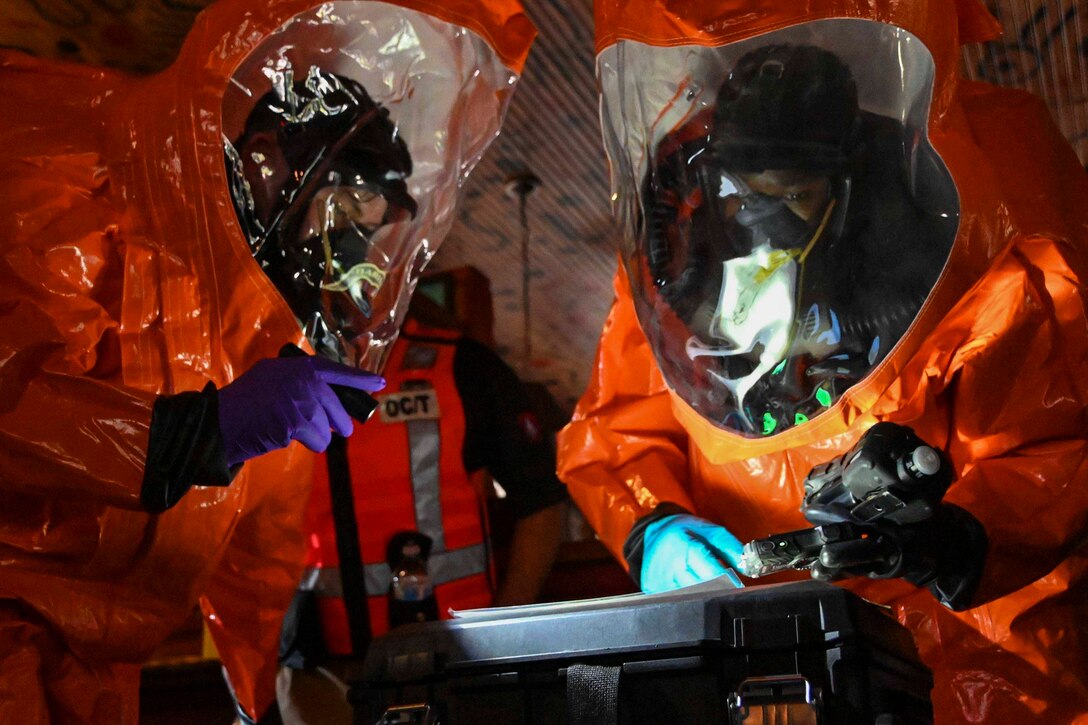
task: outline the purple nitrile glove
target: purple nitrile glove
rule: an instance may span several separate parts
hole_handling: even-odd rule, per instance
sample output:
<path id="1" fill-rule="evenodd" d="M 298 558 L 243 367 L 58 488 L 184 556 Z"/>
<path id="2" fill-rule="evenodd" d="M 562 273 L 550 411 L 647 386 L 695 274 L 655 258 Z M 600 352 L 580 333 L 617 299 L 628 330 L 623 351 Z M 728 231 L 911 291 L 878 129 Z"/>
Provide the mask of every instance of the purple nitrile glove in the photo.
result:
<path id="1" fill-rule="evenodd" d="M 331 440 L 331 429 L 346 437 L 353 431 L 353 422 L 330 385 L 341 385 L 370 392 L 382 389 L 386 382 L 379 376 L 317 357 L 316 356 L 262 359 L 237 379 L 218 391 L 218 416 L 228 465 L 233 466 L 270 451 L 285 447 L 294 439 L 316 452 L 324 451 Z"/>

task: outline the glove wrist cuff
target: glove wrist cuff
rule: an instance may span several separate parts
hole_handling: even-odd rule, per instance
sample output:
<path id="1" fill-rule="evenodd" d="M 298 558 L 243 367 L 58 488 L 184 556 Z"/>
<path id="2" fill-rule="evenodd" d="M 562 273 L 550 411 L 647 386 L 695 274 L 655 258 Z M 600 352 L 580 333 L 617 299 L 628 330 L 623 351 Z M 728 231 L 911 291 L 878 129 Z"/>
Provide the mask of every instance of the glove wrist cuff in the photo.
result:
<path id="1" fill-rule="evenodd" d="M 938 534 L 935 538 L 936 552 L 936 567 L 926 585 L 937 600 L 943 605 L 954 611 L 959 611 L 978 605 L 974 600 L 981 578 L 988 548 L 988 537 L 983 526 L 974 516 L 964 509 L 952 504 L 942 504 L 938 514 Z"/>
<path id="2" fill-rule="evenodd" d="M 157 513 L 167 510 L 176 504 L 191 486 L 228 486 L 239 468 L 231 469 L 228 465 L 218 419 L 218 393 L 214 384 L 208 383 L 201 392 L 186 392 L 157 398 L 153 407 L 147 454 L 141 491 L 141 503 L 146 510 Z"/>
<path id="3" fill-rule="evenodd" d="M 691 515 L 690 511 L 679 505 L 671 502 L 662 502 L 650 512 L 637 520 L 626 538 L 623 548 L 623 556 L 628 565 L 629 574 L 634 582 L 640 589 L 642 588 L 641 575 L 644 553 L 644 537 L 646 529 L 651 525 L 669 516 L 682 515 Z"/>

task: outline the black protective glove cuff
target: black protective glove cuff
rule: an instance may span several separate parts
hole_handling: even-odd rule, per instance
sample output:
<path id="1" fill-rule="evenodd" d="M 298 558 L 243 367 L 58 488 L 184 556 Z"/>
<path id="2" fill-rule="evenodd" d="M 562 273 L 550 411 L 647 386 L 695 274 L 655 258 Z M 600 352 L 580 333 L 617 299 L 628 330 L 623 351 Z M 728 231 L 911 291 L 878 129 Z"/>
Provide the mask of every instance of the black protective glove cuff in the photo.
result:
<path id="1" fill-rule="evenodd" d="M 926 533 L 925 549 L 932 553 L 928 558 L 928 566 L 916 569 L 909 565 L 909 558 L 902 577 L 919 586 L 926 586 L 939 602 L 953 611 L 960 611 L 978 605 L 973 599 L 981 578 L 988 548 L 988 537 L 982 524 L 966 510 L 951 504 L 942 504 Z"/>
<path id="2" fill-rule="evenodd" d="M 666 517 L 679 514 L 692 514 L 688 510 L 674 503 L 668 502 L 662 502 L 649 513 L 637 520 L 626 538 L 622 552 L 629 569 L 629 574 L 636 585 L 641 591 L 641 574 L 644 551 L 644 544 L 643 540 L 645 531 L 650 525 Z"/>
<path id="3" fill-rule="evenodd" d="M 926 587 L 941 604 L 957 612 L 978 604 L 972 600 L 979 585 L 989 541 L 982 526 L 968 511 L 950 504 L 941 504 L 930 519 L 915 524 L 901 525 L 885 523 L 866 528 L 869 534 L 866 538 L 826 545 L 820 553 L 819 563 L 811 569 L 815 579 L 830 580 L 846 575 L 883 579 L 902 578 L 919 587 Z"/>
<path id="4" fill-rule="evenodd" d="M 164 511 L 174 506 L 191 486 L 228 486 L 240 467 L 228 468 L 222 436 L 219 428 L 217 390 L 214 384 L 208 383 L 202 391 L 157 397 L 153 407 L 144 477 L 141 490 L 141 503 L 147 511 L 155 513 Z"/>

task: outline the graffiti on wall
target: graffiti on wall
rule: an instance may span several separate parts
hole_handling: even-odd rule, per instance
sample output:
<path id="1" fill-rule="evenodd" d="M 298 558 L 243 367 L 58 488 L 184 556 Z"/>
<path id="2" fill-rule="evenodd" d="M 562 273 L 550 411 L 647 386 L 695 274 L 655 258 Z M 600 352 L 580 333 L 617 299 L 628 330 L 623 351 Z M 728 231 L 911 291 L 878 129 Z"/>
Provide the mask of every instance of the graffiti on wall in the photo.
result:
<path id="1" fill-rule="evenodd" d="M 1088 0 L 989 0 L 988 8 L 1002 22 L 1004 36 L 996 41 L 965 47 L 963 56 L 965 73 L 968 77 L 1001 85 L 1023 88 L 1041 97 L 1048 105 L 1063 133 L 1073 146 L 1082 162 L 1088 163 L 1088 32 Z"/>

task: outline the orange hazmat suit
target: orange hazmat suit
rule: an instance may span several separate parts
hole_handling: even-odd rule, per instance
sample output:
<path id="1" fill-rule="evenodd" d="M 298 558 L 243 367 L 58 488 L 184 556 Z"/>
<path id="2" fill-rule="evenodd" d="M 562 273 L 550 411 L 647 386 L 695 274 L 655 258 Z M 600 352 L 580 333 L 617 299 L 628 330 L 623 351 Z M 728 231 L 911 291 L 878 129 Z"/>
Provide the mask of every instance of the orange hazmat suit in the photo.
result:
<path id="1" fill-rule="evenodd" d="M 901 580 L 846 579 L 842 584 L 868 599 L 887 605 L 913 633 L 923 659 L 935 674 L 934 707 L 937 723 L 998 722 L 1066 723 L 1088 721 L 1088 630 L 1082 613 L 1088 588 L 1088 551 L 1084 544 L 1088 521 L 1088 294 L 1088 177 L 1038 99 L 1025 93 L 965 81 L 957 76 L 959 44 L 990 37 L 997 25 L 976 2 L 858 2 L 667 4 L 613 1 L 597 4 L 598 74 L 662 51 L 699 53 L 782 31 L 809 32 L 802 24 L 867 21 L 924 46 L 932 58 L 932 93 L 924 130 L 958 191 L 959 220 L 943 270 L 896 346 L 820 411 L 792 426 L 747 436 L 716 423 L 694 407 L 662 373 L 659 322 L 639 298 L 643 271 L 627 245 L 588 389 L 560 437 L 559 474 L 603 541 L 618 557 L 635 522 L 663 502 L 675 503 L 747 541 L 809 526 L 799 512 L 806 473 L 852 447 L 864 431 L 880 420 L 909 425 L 924 440 L 946 452 L 959 476 L 944 499 L 970 512 L 985 528 L 990 543 L 973 608 L 952 613 L 927 592 Z M 698 94 L 695 83 L 669 97 L 674 83 L 656 105 L 633 92 L 622 98 L 624 117 L 645 149 L 656 123 L 673 113 L 672 129 L 692 120 L 673 107 Z M 602 109 L 619 206 L 644 177 L 625 166 L 639 151 L 625 156 L 618 107 L 605 82 Z"/>
<path id="2" fill-rule="evenodd" d="M 459 185 L 496 132 L 535 31 L 515 2 L 349 2 L 224 0 L 200 15 L 175 65 L 154 77 L 136 78 L 108 70 L 38 60 L 11 51 L 0 54 L 0 82 L 7 110 L 0 124 L 0 683 L 0 722 L 137 722 L 139 666 L 199 601 L 241 707 L 255 719 L 272 705 L 280 623 L 298 582 L 305 558 L 300 526 L 308 495 L 313 456 L 295 444 L 246 463 L 227 488 L 193 488 L 171 510 L 151 515 L 139 503 L 155 396 L 225 385 L 288 342 L 305 343 L 291 309 L 254 260 L 233 206 L 223 148 L 245 113 L 223 101 L 230 87 L 240 97 L 236 70 L 245 65 L 279 71 L 312 33 L 322 42 L 352 23 L 354 14 L 372 12 L 398 31 L 396 38 L 358 36 L 364 51 L 393 63 L 413 53 L 428 60 L 391 95 L 368 89 L 390 107 L 410 145 L 427 137 L 446 177 L 416 173 L 415 197 L 429 199 L 411 228 L 433 248 L 446 232 Z M 429 108 L 420 79 L 439 78 L 449 95 Z M 409 289 L 404 268 L 420 266 L 412 252 L 389 275 Z M 394 303 L 388 324 L 398 323 L 404 312 Z M 439 130 L 450 144 L 433 141 Z"/>

